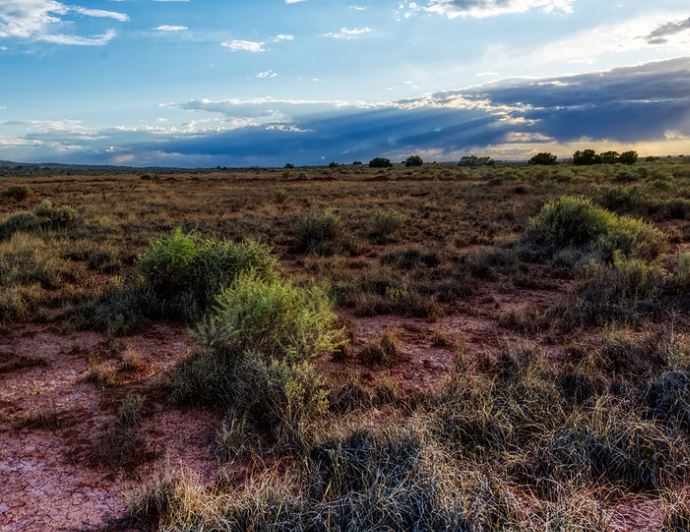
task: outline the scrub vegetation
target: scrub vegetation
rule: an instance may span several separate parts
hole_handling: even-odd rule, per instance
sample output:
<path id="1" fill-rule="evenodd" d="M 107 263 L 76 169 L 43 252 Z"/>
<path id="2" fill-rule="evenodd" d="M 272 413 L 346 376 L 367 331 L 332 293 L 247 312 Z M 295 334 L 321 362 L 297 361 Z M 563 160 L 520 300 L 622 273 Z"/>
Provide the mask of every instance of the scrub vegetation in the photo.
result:
<path id="1" fill-rule="evenodd" d="M 398 165 L 379 158 L 365 164 L 271 170 L 179 171 L 61 176 L 36 171 L 6 175 L 0 211 L 0 323 L 15 352 L 0 350 L 0 375 L 7 377 L 6 391 L 33 389 L 39 399 L 55 388 L 52 371 L 74 363 L 74 386 L 97 397 L 91 410 L 65 410 L 66 399 L 40 410 L 8 409 L 2 427 L 28 434 L 49 431 L 68 443 L 62 451 L 80 471 L 109 472 L 113 497 L 125 490 L 128 500 L 103 518 L 104 528 L 152 530 L 583 530 L 688 529 L 690 509 L 690 161 L 677 157 L 633 162 L 630 154 L 578 152 L 575 166 L 540 153 L 531 164 L 502 164 L 480 156 L 465 157 L 459 165 L 427 163 L 415 155 Z M 23 345 L 49 333 L 75 343 L 56 358 L 35 360 Z M 162 458 L 170 449 L 183 453 L 192 441 L 197 453 L 187 462 Z M 199 418 L 210 419 L 211 435 L 185 433 Z M 96 443 L 72 442 L 82 431 Z M 165 440 L 185 432 L 184 446 Z"/>

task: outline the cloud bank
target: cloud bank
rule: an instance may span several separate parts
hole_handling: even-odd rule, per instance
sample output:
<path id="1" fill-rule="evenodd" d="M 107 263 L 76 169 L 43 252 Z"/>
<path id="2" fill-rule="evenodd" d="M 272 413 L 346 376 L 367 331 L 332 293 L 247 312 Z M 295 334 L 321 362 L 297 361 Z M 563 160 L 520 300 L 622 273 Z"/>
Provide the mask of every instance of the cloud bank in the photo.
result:
<path id="1" fill-rule="evenodd" d="M 410 99 L 375 103 L 292 100 L 264 98 L 249 100 L 198 100 L 166 105 L 163 109 L 188 112 L 193 119 L 179 125 L 91 130 L 79 123 L 0 123 L 0 139 L 8 131 L 0 145 L 0 157 L 69 162 L 150 164 L 192 166 L 222 165 L 231 166 L 301 164 L 315 164 L 331 161 L 346 162 L 381 155 L 400 157 L 416 151 L 438 160 L 450 160 L 477 151 L 508 158 L 526 157 L 537 150 L 546 148 L 568 154 L 579 143 L 607 146 L 634 146 L 660 153 L 682 150 L 690 152 L 690 57 L 582 75 L 533 80 L 517 79 L 470 88 L 446 91 Z"/>

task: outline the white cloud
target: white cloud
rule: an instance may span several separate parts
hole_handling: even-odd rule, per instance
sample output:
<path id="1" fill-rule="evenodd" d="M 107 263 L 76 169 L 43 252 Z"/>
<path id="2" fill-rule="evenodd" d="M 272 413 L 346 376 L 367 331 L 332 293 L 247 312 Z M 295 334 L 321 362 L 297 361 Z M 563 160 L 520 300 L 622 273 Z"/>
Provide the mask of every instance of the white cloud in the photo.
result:
<path id="1" fill-rule="evenodd" d="M 573 13 L 573 0 L 427 0 L 426 5 L 421 5 L 416 2 L 409 2 L 401 4 L 401 9 L 408 15 L 414 12 L 424 12 L 444 15 L 449 18 L 466 17 L 482 18 L 506 14 L 524 13 L 534 9 L 541 9 L 548 13 L 556 12 Z"/>
<path id="2" fill-rule="evenodd" d="M 61 33 L 60 28 L 66 24 L 65 17 L 71 14 L 94 18 L 108 18 L 122 23 L 130 19 L 126 14 L 110 11 L 67 5 L 55 0 L 1 0 L 0 5 L 0 38 L 12 38 L 36 41 L 48 42 L 56 44 L 90 46 L 102 45 L 110 41 L 116 34 L 114 30 L 108 30 L 100 35 L 92 36 L 85 36 Z"/>
<path id="3" fill-rule="evenodd" d="M 156 31 L 169 32 L 182 32 L 187 30 L 188 28 L 187 26 L 177 25 L 161 25 L 155 28 Z"/>
<path id="4" fill-rule="evenodd" d="M 277 35 L 276 35 L 269 40 L 272 42 L 279 42 L 294 41 L 295 38 L 294 35 L 288 34 L 279 34 Z"/>
<path id="5" fill-rule="evenodd" d="M 369 27 L 358 27 L 352 28 L 343 27 L 339 31 L 326 33 L 325 36 L 336 39 L 351 40 L 373 32 L 373 29 Z"/>
<path id="6" fill-rule="evenodd" d="M 242 52 L 240 51 L 255 53 L 261 53 L 266 51 L 264 42 L 253 41 L 245 40 L 231 40 L 229 41 L 224 41 L 220 45 L 231 50 L 234 52 Z"/>

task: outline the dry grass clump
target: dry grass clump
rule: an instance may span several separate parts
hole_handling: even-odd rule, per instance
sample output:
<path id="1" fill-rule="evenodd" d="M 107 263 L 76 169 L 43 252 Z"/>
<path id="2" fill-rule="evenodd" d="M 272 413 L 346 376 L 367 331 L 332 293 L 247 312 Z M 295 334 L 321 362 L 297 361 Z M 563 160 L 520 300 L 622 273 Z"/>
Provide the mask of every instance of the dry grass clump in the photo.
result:
<path id="1" fill-rule="evenodd" d="M 18 202 L 26 200 L 34 194 L 33 190 L 29 186 L 25 185 L 11 185 L 5 189 L 3 195 L 7 198 L 11 199 Z"/>
<path id="2" fill-rule="evenodd" d="M 397 331 L 392 328 L 387 328 L 386 330 L 363 346 L 357 355 L 358 359 L 364 364 L 372 366 L 390 366 L 396 363 L 401 356 Z"/>
<path id="3" fill-rule="evenodd" d="M 294 246 L 296 251 L 302 253 L 313 253 L 319 255 L 331 255 L 342 250 L 346 239 L 345 229 L 341 218 L 332 210 L 319 211 L 311 210 L 299 217 L 294 228 Z"/>

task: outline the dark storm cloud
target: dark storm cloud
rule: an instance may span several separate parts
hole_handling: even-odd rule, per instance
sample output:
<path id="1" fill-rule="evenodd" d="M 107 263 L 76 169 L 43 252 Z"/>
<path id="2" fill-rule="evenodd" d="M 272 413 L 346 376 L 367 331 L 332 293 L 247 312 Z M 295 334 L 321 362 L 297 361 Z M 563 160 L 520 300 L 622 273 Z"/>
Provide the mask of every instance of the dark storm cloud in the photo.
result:
<path id="1" fill-rule="evenodd" d="M 668 130 L 690 135 L 690 58 L 675 60 L 576 76 L 536 80 L 517 80 L 466 90 L 441 92 L 422 99 L 397 102 L 372 109 L 342 108 L 331 116 L 320 114 L 317 119 L 293 117 L 298 132 L 261 126 L 238 129 L 219 134 L 139 145 L 138 150 L 163 150 L 191 156 L 205 155 L 232 164 L 281 164 L 288 160 L 304 163 L 317 163 L 323 160 L 345 161 L 404 150 L 437 150 L 442 153 L 476 149 L 517 139 L 550 137 L 557 142 L 575 141 L 583 137 L 625 142 L 662 140 Z"/>
<path id="2" fill-rule="evenodd" d="M 548 141 L 564 144 L 584 138 L 624 143 L 664 140 L 670 131 L 676 137 L 690 135 L 690 57 L 639 66 L 573 76 L 534 80 L 519 79 L 467 89 L 441 92 L 419 98 L 379 104 L 359 105 L 340 102 L 310 102 L 285 100 L 227 101 L 195 101 L 177 106 L 195 113 L 215 117 L 219 124 L 237 124 L 234 129 L 197 131 L 137 130 L 75 130 L 70 133 L 63 125 L 27 134 L 20 140 L 41 146 L 67 145 L 70 149 L 56 150 L 40 159 L 118 164 L 217 165 L 239 166 L 252 165 L 314 164 L 331 161 L 346 162 L 381 155 L 399 156 L 416 151 L 431 151 L 438 160 L 495 146 Z"/>

